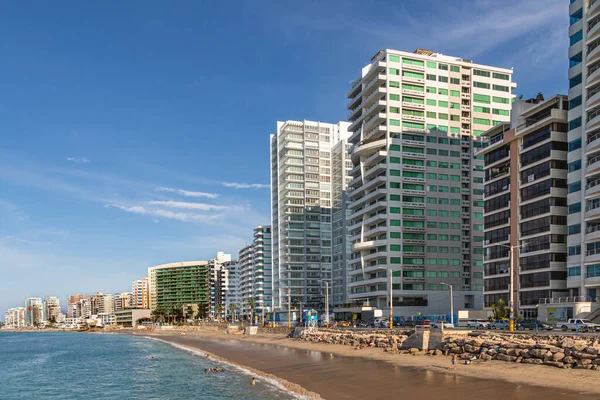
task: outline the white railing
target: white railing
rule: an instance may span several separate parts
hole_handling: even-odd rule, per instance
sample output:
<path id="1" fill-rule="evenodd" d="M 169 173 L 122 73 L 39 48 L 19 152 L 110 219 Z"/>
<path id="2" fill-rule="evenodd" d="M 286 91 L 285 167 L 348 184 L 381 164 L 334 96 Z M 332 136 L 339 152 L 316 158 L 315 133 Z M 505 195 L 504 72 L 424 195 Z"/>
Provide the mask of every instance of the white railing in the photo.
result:
<path id="1" fill-rule="evenodd" d="M 546 298 L 541 298 L 539 302 L 541 304 L 559 304 L 563 303 L 586 302 L 591 302 L 592 298 L 591 297 L 583 296 L 572 296 L 568 297 Z"/>

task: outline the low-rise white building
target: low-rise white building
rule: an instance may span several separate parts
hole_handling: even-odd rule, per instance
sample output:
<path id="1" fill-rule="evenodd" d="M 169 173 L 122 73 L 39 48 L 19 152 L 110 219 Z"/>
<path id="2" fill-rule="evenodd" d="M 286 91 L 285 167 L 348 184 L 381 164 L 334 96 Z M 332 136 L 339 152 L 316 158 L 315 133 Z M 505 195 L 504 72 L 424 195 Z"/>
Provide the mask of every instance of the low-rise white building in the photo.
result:
<path id="1" fill-rule="evenodd" d="M 26 319 L 26 309 L 23 307 L 12 308 L 7 310 L 5 314 L 5 324 L 6 328 L 15 329 L 24 328 L 27 326 Z"/>

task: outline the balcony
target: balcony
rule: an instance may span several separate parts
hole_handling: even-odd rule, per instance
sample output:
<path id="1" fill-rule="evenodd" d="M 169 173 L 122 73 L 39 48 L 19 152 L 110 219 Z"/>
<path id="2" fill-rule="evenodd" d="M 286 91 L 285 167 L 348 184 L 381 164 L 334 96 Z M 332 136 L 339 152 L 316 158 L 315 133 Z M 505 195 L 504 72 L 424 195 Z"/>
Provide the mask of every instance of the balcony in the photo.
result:
<path id="1" fill-rule="evenodd" d="M 355 145 L 351 153 L 352 162 L 357 165 L 361 157 L 368 157 L 372 155 L 386 145 L 386 139 L 376 141 L 365 144 L 361 144 Z"/>
<path id="2" fill-rule="evenodd" d="M 596 207 L 594 208 L 586 208 L 585 215 L 585 220 L 587 221 L 600 217 L 600 207 Z"/>
<path id="3" fill-rule="evenodd" d="M 347 109 L 351 110 L 356 108 L 361 104 L 362 96 L 358 95 L 350 99 L 347 105 Z"/>
<path id="4" fill-rule="evenodd" d="M 349 202 L 348 208 L 352 210 L 353 210 L 361 206 L 364 202 L 369 202 L 380 197 L 385 197 L 387 193 L 387 189 L 377 189 L 354 201 L 350 203 Z"/>
<path id="5" fill-rule="evenodd" d="M 370 250 L 377 247 L 386 245 L 388 241 L 384 240 L 373 240 L 369 241 L 359 242 L 353 244 L 352 247 L 352 251 L 355 252 L 361 251 Z"/>
<path id="6" fill-rule="evenodd" d="M 410 102 L 402 102 L 402 108 L 414 109 L 419 110 L 424 110 L 425 108 L 425 104 L 416 103 Z"/>
<path id="7" fill-rule="evenodd" d="M 387 114 L 383 111 L 384 112 L 379 112 L 372 117 L 367 120 L 365 120 L 363 127 L 364 131 L 369 131 L 387 120 Z M 378 102 L 381 103 L 382 101 Z"/>
<path id="8" fill-rule="evenodd" d="M 425 97 L 425 92 L 423 91 L 418 91 L 407 89 L 402 89 L 402 94 L 403 94 L 411 96 Z"/>
<path id="9" fill-rule="evenodd" d="M 588 46 L 588 53 L 586 61 L 586 65 L 590 65 L 594 63 L 599 60 L 600 60 L 600 42 L 596 42 Z"/>
<path id="10" fill-rule="evenodd" d="M 594 251 L 596 250 L 592 250 L 587 252 L 586 251 L 585 261 L 586 265 L 588 263 L 596 263 L 600 262 L 600 251 L 598 252 Z"/>
<path id="11" fill-rule="evenodd" d="M 371 214 L 374 212 L 383 208 L 384 210 L 387 206 L 387 203 L 384 198 L 383 198 L 373 204 L 369 205 L 362 209 L 358 210 L 357 210 L 352 214 L 351 218 L 354 219 L 362 217 L 365 214 Z"/>
<path id="12" fill-rule="evenodd" d="M 600 155 L 597 155 L 593 157 L 588 159 L 587 164 L 586 170 L 585 172 L 586 176 L 589 176 L 597 173 L 600 172 Z"/>
<path id="13" fill-rule="evenodd" d="M 590 5 L 587 11 L 587 19 L 588 21 L 595 17 L 596 16 L 600 15 L 600 2 L 596 0 L 590 0 Z"/>
<path id="14" fill-rule="evenodd" d="M 387 159 L 387 155 L 388 155 L 387 151 L 383 150 L 381 150 L 376 152 L 367 158 L 366 160 L 362 161 L 363 167 L 364 168 L 372 166 L 378 164 Z M 364 174 L 367 174 L 368 171 L 365 171 Z"/>
<path id="15" fill-rule="evenodd" d="M 588 183 L 585 188 L 585 197 L 586 199 L 595 197 L 596 196 L 600 193 L 600 179 L 596 179 Z"/>
<path id="16" fill-rule="evenodd" d="M 591 111 L 587 113 L 586 122 L 586 132 L 596 129 L 600 127 L 600 108 Z"/>
<path id="17" fill-rule="evenodd" d="M 363 108 L 361 107 L 357 107 L 349 112 L 347 119 L 350 121 L 354 121 L 359 117 L 362 115 Z"/>
<path id="18" fill-rule="evenodd" d="M 363 108 L 368 109 L 376 102 L 382 100 L 386 101 L 385 100 L 385 95 L 387 91 L 386 87 L 383 86 L 378 88 L 374 92 L 365 99 L 363 103 Z"/>
<path id="19" fill-rule="evenodd" d="M 382 124 L 380 124 L 366 133 L 367 134 L 363 136 L 365 141 L 372 140 L 376 140 L 380 138 L 387 133 L 387 126 Z"/>
<path id="20" fill-rule="evenodd" d="M 586 88 L 590 88 L 599 82 L 600 82 L 600 63 L 595 63 L 595 64 L 591 66 L 587 72 L 586 79 Z M 588 93 L 588 99 L 590 95 Z"/>
<path id="21" fill-rule="evenodd" d="M 596 225 L 591 225 L 586 228 L 585 234 L 586 232 L 585 239 L 586 241 L 590 241 L 599 240 L 600 238 L 600 226 Z"/>

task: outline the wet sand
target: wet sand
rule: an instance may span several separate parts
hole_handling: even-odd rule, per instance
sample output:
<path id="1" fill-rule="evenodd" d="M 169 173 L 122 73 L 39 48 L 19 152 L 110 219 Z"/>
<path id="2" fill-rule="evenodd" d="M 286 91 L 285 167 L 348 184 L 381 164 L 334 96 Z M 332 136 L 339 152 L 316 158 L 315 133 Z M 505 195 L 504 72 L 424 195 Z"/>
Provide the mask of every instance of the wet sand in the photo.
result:
<path id="1" fill-rule="evenodd" d="M 458 365 L 456 370 L 447 370 L 449 357 L 406 356 L 386 354 L 380 349 L 365 349 L 357 351 L 348 346 L 300 342 L 278 336 L 242 338 L 217 332 L 201 332 L 180 336 L 176 333 L 157 333 L 144 335 L 206 351 L 238 364 L 252 368 L 297 384 L 310 391 L 318 393 L 325 399 L 387 399 L 400 396 L 420 396 L 426 399 L 437 398 L 453 400 L 464 399 L 492 399 L 507 395 L 516 400 L 523 399 L 542 398 L 546 400 L 595 398 L 599 397 L 600 389 L 594 387 L 599 376 L 597 371 L 565 370 L 549 367 L 497 362 L 490 362 L 468 365 Z M 541 386 L 528 385 L 522 382 L 534 383 Z M 507 379 L 511 374 L 515 380 Z"/>

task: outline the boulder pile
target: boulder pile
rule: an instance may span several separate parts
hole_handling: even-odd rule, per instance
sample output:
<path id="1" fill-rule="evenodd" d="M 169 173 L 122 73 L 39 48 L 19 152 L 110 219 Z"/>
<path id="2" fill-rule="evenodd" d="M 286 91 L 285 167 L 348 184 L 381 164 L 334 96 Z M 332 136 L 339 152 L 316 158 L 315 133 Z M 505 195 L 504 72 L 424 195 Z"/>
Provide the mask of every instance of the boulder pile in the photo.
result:
<path id="1" fill-rule="evenodd" d="M 546 365 L 561 368 L 598 369 L 600 365 L 600 338 L 560 336 L 516 335 L 504 335 L 482 334 L 476 336 L 472 335 L 465 337 L 449 337 L 444 340 L 441 349 L 445 355 L 452 354 L 458 354 L 461 359 L 467 360 L 471 359 L 496 360 L 528 364 Z"/>
<path id="2" fill-rule="evenodd" d="M 304 329 L 298 336 L 299 340 L 319 343 L 338 344 L 356 347 L 375 347 L 385 349 L 389 349 L 398 350 L 402 349 L 402 343 L 408 338 L 412 331 L 393 331 L 395 332 L 384 331 L 356 332 L 339 330 L 339 331 L 329 329 L 316 332 L 310 332 Z"/>

